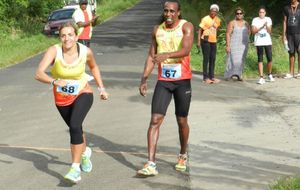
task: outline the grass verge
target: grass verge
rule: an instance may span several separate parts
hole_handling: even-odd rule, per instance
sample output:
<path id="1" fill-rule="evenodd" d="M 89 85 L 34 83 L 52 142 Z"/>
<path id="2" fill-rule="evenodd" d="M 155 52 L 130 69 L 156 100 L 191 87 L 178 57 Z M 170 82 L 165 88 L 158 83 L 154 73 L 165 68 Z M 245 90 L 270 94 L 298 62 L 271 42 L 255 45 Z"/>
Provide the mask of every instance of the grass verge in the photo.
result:
<path id="1" fill-rule="evenodd" d="M 289 64 L 288 60 L 288 53 L 284 49 L 280 39 L 273 37 L 273 74 L 278 76 L 282 75 L 288 71 Z M 258 76 L 258 70 L 257 59 L 256 48 L 253 44 L 249 44 L 248 54 L 246 60 L 243 76 L 245 78 L 252 78 Z M 215 68 L 215 72 L 217 76 L 223 76 L 224 74 L 226 63 L 226 53 L 224 45 L 218 44 L 218 47 Z M 191 54 L 191 63 L 193 70 L 202 72 L 202 59 L 203 61 L 202 51 L 199 54 L 195 44 Z M 264 54 L 264 73 L 266 76 L 266 57 Z"/>
<path id="2" fill-rule="evenodd" d="M 290 177 L 286 177 L 279 180 L 275 182 L 269 186 L 269 190 L 299 190 L 300 188 L 300 176 L 288 176 Z"/>
<path id="3" fill-rule="evenodd" d="M 40 33 L 33 35 L 25 34 L 20 32 L 20 33 L 12 35 L 13 34 L 8 34 L 6 38 L 1 39 L 0 50 L 0 68 L 2 68 L 15 64 L 24 60 L 27 58 L 32 56 L 43 51 L 53 44 L 58 43 L 58 39 L 54 37 L 48 37 Z M 97 8 L 97 12 L 100 16 L 102 21 L 109 19 L 109 18 L 118 14 L 124 10 L 136 4 L 139 0 L 102 0 Z"/>

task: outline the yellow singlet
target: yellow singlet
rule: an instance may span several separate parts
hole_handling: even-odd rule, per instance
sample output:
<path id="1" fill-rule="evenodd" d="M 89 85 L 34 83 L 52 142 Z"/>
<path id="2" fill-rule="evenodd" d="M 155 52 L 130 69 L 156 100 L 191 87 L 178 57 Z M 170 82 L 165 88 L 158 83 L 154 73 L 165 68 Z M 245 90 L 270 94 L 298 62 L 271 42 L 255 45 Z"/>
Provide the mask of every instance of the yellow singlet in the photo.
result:
<path id="1" fill-rule="evenodd" d="M 183 25 L 188 21 L 181 19 L 176 27 L 171 29 L 166 28 L 165 22 L 161 24 L 158 28 L 156 33 L 157 53 L 175 52 L 182 49 L 182 42 L 184 34 L 183 33 Z M 163 62 L 158 64 L 158 80 L 171 81 L 175 81 L 188 79 L 192 79 L 192 73 L 190 67 L 190 55 L 185 57 L 168 59 Z"/>
<path id="2" fill-rule="evenodd" d="M 55 85 L 53 89 L 55 100 L 56 105 L 61 106 L 66 106 L 72 104 L 78 95 L 84 92 L 92 92 L 92 91 L 87 82 L 85 75 L 85 69 L 87 57 L 87 47 L 81 44 L 77 43 L 79 46 L 79 57 L 73 63 L 69 64 L 64 61 L 61 44 L 56 44 L 55 46 L 57 51 L 55 60 L 53 66 L 51 70 L 52 77 L 55 79 L 63 79 L 68 81 L 68 85 L 62 88 Z"/>

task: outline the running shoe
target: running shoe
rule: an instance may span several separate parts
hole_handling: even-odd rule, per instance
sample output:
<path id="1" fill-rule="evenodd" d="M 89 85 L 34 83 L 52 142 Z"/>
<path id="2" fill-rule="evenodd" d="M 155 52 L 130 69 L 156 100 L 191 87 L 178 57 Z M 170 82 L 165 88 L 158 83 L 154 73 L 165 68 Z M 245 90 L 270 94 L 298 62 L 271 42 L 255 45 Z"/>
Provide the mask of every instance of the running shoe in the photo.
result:
<path id="1" fill-rule="evenodd" d="M 294 76 L 289 73 L 287 73 L 284 78 L 285 79 L 289 79 L 294 78 L 292 77 Z"/>
<path id="2" fill-rule="evenodd" d="M 91 172 L 92 168 L 92 163 L 90 159 L 92 152 L 90 148 L 88 147 L 86 147 L 86 149 L 85 154 L 84 152 L 81 156 L 81 161 L 80 166 L 82 171 L 85 172 Z"/>
<path id="3" fill-rule="evenodd" d="M 264 83 L 265 85 L 265 79 L 261 77 L 257 82 L 257 84 L 263 85 Z"/>
<path id="4" fill-rule="evenodd" d="M 274 82 L 275 80 L 272 75 L 273 74 L 269 74 L 268 77 L 268 82 Z"/>
<path id="5" fill-rule="evenodd" d="M 158 174 L 157 167 L 156 169 L 156 164 L 152 162 L 147 162 L 142 169 L 137 171 L 137 174 L 143 176 L 154 176 Z"/>
<path id="6" fill-rule="evenodd" d="M 295 77 L 295 78 L 300 79 L 300 73 L 298 73 Z"/>
<path id="7" fill-rule="evenodd" d="M 178 171 L 182 171 L 182 172 L 186 171 L 187 167 L 187 154 L 179 154 L 177 164 L 175 165 L 175 169 Z"/>
<path id="8" fill-rule="evenodd" d="M 80 175 L 81 173 L 79 169 L 79 171 L 72 167 L 71 168 L 68 173 L 64 176 L 64 179 L 69 182 L 76 184 L 77 182 L 81 180 L 81 175 Z"/>

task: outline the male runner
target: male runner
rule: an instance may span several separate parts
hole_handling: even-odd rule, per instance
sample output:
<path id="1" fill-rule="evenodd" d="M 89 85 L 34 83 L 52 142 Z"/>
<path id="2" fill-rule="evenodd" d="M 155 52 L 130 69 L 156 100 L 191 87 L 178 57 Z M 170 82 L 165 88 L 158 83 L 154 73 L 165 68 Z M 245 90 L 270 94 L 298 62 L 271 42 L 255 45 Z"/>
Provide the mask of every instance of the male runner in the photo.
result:
<path id="1" fill-rule="evenodd" d="M 164 6 L 163 15 L 164 21 L 159 25 L 155 26 L 152 35 L 152 42 L 147 59 L 146 60 L 139 90 L 142 96 L 146 96 L 147 86 L 147 80 L 156 63 L 158 67 L 158 79 L 153 96 L 152 103 L 151 119 L 147 134 L 148 144 L 148 161 L 142 169 L 137 171 L 137 175 L 149 176 L 158 174 L 155 161 L 155 156 L 160 127 L 164 119 L 168 107 L 173 95 L 176 109 L 175 113 L 179 129 L 179 136 L 181 148 L 175 168 L 180 171 L 185 171 L 187 162 L 187 146 L 189 134 L 188 115 L 191 98 L 191 83 L 192 73 L 190 67 L 190 52 L 192 47 L 194 34 L 193 33 L 193 25 L 185 20 L 181 19 L 180 5 L 178 1 L 174 0 L 167 0 Z"/>

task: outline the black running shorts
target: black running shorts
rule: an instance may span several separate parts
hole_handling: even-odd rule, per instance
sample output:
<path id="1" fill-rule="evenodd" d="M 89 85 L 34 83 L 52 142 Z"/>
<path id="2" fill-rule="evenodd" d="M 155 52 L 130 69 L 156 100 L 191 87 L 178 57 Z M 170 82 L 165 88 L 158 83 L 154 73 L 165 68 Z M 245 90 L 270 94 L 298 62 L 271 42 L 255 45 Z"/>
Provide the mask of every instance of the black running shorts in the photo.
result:
<path id="1" fill-rule="evenodd" d="M 289 53 L 291 54 L 295 54 L 297 52 L 299 55 L 300 53 L 300 34 L 289 34 L 288 33 L 287 38 L 289 49 Z"/>
<path id="2" fill-rule="evenodd" d="M 152 114 L 156 113 L 165 115 L 173 94 L 175 105 L 175 112 L 176 116 L 182 117 L 186 117 L 188 116 L 191 99 L 191 82 L 189 78 L 188 80 L 170 81 L 157 81 L 152 100 L 152 108 L 151 112 Z"/>

